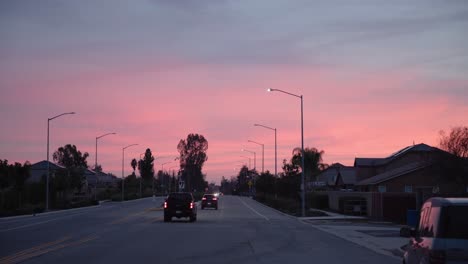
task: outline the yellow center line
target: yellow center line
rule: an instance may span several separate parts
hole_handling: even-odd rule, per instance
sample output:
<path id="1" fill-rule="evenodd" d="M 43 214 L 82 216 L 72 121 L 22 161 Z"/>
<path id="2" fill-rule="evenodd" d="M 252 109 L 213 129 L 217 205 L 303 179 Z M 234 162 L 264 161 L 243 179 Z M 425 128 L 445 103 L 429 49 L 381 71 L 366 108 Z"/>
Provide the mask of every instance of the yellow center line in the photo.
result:
<path id="1" fill-rule="evenodd" d="M 161 207 L 150 207 L 152 208 L 148 208 L 141 212 L 136 213 L 126 216 L 122 218 L 117 219 L 110 222 L 109 225 L 119 224 L 124 222 L 128 220 L 133 217 L 134 217 L 147 213 L 157 211 L 161 211 L 164 209 Z"/>
<path id="2" fill-rule="evenodd" d="M 110 225 L 122 223 L 128 220 L 133 217 L 141 215 L 147 213 L 147 211 L 142 211 L 144 212 L 141 212 L 129 215 L 119 219 L 117 219 L 109 223 Z"/>
<path id="3" fill-rule="evenodd" d="M 18 256 L 17 256 L 4 263 L 18 263 L 41 255 L 61 249 L 72 246 L 74 246 L 88 242 L 96 239 L 100 237 L 94 234 L 80 240 L 63 244 L 61 244 L 55 245 L 49 248 L 40 249 L 35 251 L 30 252 L 29 254 L 25 254 Z"/>
<path id="4" fill-rule="evenodd" d="M 17 252 L 15 254 L 8 256 L 4 257 L 0 259 L 0 263 L 5 263 L 12 260 L 13 259 L 20 257 L 24 255 L 30 254 L 40 250 L 44 248 L 58 244 L 59 244 L 68 240 L 71 239 L 71 236 L 67 236 L 60 239 L 42 244 L 38 245 L 34 247 Z"/>

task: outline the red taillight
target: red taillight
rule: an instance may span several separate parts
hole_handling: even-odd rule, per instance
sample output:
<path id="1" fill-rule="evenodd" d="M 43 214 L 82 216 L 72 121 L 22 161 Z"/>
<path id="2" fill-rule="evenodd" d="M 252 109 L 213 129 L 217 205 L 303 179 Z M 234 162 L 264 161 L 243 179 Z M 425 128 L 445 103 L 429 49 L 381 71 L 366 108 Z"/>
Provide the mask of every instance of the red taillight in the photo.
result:
<path id="1" fill-rule="evenodd" d="M 217 201 L 216 200 L 218 199 L 214 197 L 213 200 Z"/>
<path id="2" fill-rule="evenodd" d="M 194 203 L 192 201 L 190 204 L 190 209 L 193 209 L 194 205 Z"/>
<path id="3" fill-rule="evenodd" d="M 206 200 L 205 196 L 204 198 L 203 196 L 202 200 Z"/>
<path id="4" fill-rule="evenodd" d="M 444 264 L 446 258 L 445 251 L 439 250 L 430 250 L 429 253 L 429 263 L 432 264 Z"/>
<path id="5" fill-rule="evenodd" d="M 166 210 L 167 206 L 167 202 L 164 202 L 164 207 Z"/>

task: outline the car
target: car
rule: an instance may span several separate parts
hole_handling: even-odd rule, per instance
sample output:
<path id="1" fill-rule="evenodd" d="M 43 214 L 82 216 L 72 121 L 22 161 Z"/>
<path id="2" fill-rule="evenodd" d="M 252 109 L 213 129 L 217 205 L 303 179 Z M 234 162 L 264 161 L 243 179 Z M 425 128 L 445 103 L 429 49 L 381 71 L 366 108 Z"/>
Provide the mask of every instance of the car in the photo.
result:
<path id="1" fill-rule="evenodd" d="M 184 217 L 189 218 L 190 222 L 195 222 L 197 219 L 197 206 L 192 194 L 187 192 L 175 192 L 169 194 L 166 199 L 164 203 L 164 222 L 168 222 L 172 221 L 172 217 L 180 218 Z"/>
<path id="2" fill-rule="evenodd" d="M 421 208 L 419 225 L 416 229 L 405 227 L 401 228 L 400 233 L 401 236 L 411 238 L 406 247 L 402 262 L 406 264 L 421 263 L 468 263 L 468 198 L 442 198 L 438 197 L 428 199 Z"/>
<path id="3" fill-rule="evenodd" d="M 218 210 L 218 198 L 213 194 L 205 194 L 202 198 L 201 204 L 201 208 L 202 210 L 207 207 L 213 208 L 217 210 Z"/>

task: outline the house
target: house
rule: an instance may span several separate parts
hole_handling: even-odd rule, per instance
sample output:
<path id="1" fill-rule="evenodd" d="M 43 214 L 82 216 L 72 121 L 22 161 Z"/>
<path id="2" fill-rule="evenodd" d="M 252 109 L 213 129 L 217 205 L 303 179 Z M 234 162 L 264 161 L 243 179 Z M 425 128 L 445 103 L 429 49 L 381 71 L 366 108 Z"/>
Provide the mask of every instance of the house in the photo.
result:
<path id="1" fill-rule="evenodd" d="M 37 183 L 41 181 L 42 177 L 46 177 L 47 173 L 47 162 L 48 161 L 45 160 L 38 162 L 31 165 L 31 176 L 27 179 L 27 183 Z M 66 171 L 66 168 L 57 164 L 53 163 L 49 161 L 49 170 L 50 176 L 54 177 L 58 172 L 62 171 L 62 172 Z"/>
<path id="2" fill-rule="evenodd" d="M 458 196 L 468 196 L 468 158 L 459 158 L 443 150 L 424 144 L 418 144 L 406 147 L 384 158 L 355 158 L 354 167 L 349 167 L 339 164 L 335 164 L 317 176 L 315 185 L 317 190 L 326 190 L 330 208 L 345 213 L 366 215 L 370 217 L 384 219 L 400 223 L 405 223 L 408 210 L 417 210 L 426 199 L 435 196 L 451 197 Z M 354 192 L 345 192 L 341 190 L 353 188 Z"/>
<path id="3" fill-rule="evenodd" d="M 317 175 L 315 180 L 308 186 L 314 190 L 348 190 L 353 189 L 356 182 L 356 168 L 348 166 L 345 166 L 339 163 L 335 163 Z"/>
<path id="4" fill-rule="evenodd" d="M 443 165 L 448 161 L 456 159 L 456 157 L 449 153 L 437 148 L 423 144 L 416 144 L 418 145 L 409 146 L 385 158 L 356 158 L 354 164 L 357 180 L 356 185 L 358 190 L 369 192 L 417 193 L 422 200 L 434 195 L 459 196 L 466 192 L 466 186 L 462 186 L 458 183 L 450 180 L 447 170 L 448 167 Z"/>
<path id="5" fill-rule="evenodd" d="M 97 187 L 99 188 L 116 187 L 116 186 L 118 182 L 118 178 L 115 176 L 109 173 L 99 172 L 97 172 Z"/>

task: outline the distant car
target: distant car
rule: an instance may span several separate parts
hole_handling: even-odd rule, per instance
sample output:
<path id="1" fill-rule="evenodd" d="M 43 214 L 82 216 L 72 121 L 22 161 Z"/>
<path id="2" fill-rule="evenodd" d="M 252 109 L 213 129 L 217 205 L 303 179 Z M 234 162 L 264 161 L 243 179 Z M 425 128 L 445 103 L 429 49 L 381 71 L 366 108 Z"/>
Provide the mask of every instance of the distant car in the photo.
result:
<path id="1" fill-rule="evenodd" d="M 179 192 L 177 193 L 170 193 L 167 197 L 164 203 L 164 222 L 168 222 L 172 220 L 172 217 L 180 218 L 184 217 L 188 217 L 192 223 L 197 220 L 197 207 L 194 199 L 191 193 Z"/>
<path id="2" fill-rule="evenodd" d="M 409 243 L 406 247 L 403 259 L 403 263 L 408 264 L 419 263 L 468 263 L 468 198 L 431 198 L 424 203 L 421 209 L 419 226 L 416 230 L 404 226 L 400 231 L 400 235 L 404 237 L 410 237 Z"/>
<path id="3" fill-rule="evenodd" d="M 205 194 L 202 199 L 201 204 L 201 208 L 202 210 L 207 207 L 213 208 L 217 210 L 218 210 L 218 199 L 215 195 L 211 194 Z"/>

